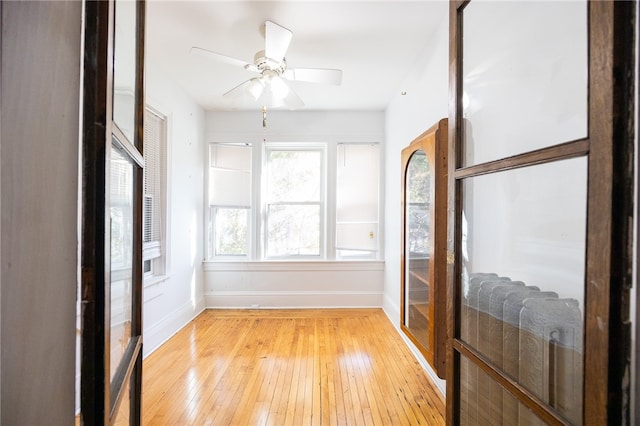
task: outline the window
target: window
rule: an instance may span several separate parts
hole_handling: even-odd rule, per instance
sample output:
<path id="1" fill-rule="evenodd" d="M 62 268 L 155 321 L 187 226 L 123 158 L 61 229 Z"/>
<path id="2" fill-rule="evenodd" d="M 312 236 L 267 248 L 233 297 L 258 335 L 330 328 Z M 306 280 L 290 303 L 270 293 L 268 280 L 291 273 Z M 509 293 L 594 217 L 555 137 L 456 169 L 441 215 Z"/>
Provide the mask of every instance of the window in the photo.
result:
<path id="1" fill-rule="evenodd" d="M 306 149 L 278 148 L 267 148 L 266 157 L 266 203 L 265 207 L 266 223 L 266 257 L 307 256 L 321 256 L 323 249 L 323 240 L 321 231 L 324 207 L 323 202 L 323 150 L 319 148 Z"/>
<path id="2" fill-rule="evenodd" d="M 336 254 L 338 258 L 376 258 L 378 249 L 379 204 L 380 180 L 379 167 L 380 161 L 378 144 L 340 144 L 337 149 L 336 220 Z"/>
<path id="3" fill-rule="evenodd" d="M 144 127 L 144 158 L 145 162 L 144 177 L 143 216 L 143 272 L 146 277 L 165 275 L 164 248 L 163 243 L 164 239 L 163 228 L 166 219 L 165 210 L 166 165 L 166 119 L 148 108 L 145 110 Z"/>
<path id="4" fill-rule="evenodd" d="M 250 246 L 249 235 L 251 211 L 251 146 L 242 144 L 212 144 L 210 148 L 209 187 L 209 206 L 211 222 L 209 229 L 209 257 L 248 257 Z"/>
<path id="5" fill-rule="evenodd" d="M 209 165 L 208 260 L 236 259 L 243 260 L 278 259 L 376 259 L 379 254 L 379 221 L 380 161 L 378 144 L 294 143 L 243 144 L 216 143 L 210 145 Z"/>

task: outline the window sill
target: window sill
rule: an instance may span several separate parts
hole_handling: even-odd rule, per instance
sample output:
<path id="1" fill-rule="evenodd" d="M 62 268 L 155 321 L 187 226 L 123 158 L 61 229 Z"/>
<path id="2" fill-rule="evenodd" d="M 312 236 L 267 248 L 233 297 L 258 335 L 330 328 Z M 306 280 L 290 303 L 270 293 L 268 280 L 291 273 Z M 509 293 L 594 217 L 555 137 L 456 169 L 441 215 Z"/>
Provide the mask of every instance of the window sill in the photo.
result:
<path id="1" fill-rule="evenodd" d="M 147 277 L 143 277 L 143 283 L 145 288 L 148 287 L 158 284 L 159 284 L 170 279 L 170 275 L 155 275 Z"/>
<path id="2" fill-rule="evenodd" d="M 170 275 L 159 275 L 155 276 L 150 276 L 146 278 L 143 278 L 143 296 L 144 304 L 163 295 L 164 292 L 163 285 L 170 277 Z"/>
<path id="3" fill-rule="evenodd" d="M 224 271 L 228 272 L 237 271 L 325 271 L 380 271 L 384 270 L 384 260 L 319 260 L 315 261 L 275 260 L 265 260 L 261 261 L 204 261 L 203 264 L 204 271 Z"/>

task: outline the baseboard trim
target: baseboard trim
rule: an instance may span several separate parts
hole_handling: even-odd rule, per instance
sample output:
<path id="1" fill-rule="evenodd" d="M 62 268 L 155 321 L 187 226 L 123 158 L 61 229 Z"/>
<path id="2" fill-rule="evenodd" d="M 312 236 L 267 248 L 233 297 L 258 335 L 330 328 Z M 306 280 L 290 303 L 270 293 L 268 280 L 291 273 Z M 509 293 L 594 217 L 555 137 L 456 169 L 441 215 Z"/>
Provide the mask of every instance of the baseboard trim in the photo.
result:
<path id="1" fill-rule="evenodd" d="M 144 341 L 143 350 L 143 358 L 147 357 L 184 327 L 192 320 L 205 310 L 205 300 L 203 296 L 193 305 L 190 301 L 184 304 L 174 311 L 166 316 L 160 321 L 154 324 L 145 330 L 143 336 Z"/>
<path id="2" fill-rule="evenodd" d="M 398 306 L 385 294 L 383 306 L 383 310 L 393 325 L 396 330 L 410 350 L 418 362 L 425 371 L 437 389 L 440 391 L 443 396 L 446 396 L 446 382 L 438 377 L 434 370 L 432 368 L 427 362 L 419 350 L 405 335 L 400 328 L 400 315 Z"/>
<path id="3" fill-rule="evenodd" d="M 396 328 L 399 328 L 399 323 L 400 315 L 399 306 L 391 299 L 386 292 L 383 297 L 383 301 L 382 308 L 383 310 Z"/>
<path id="4" fill-rule="evenodd" d="M 349 291 L 343 292 L 328 291 L 324 292 L 320 291 L 299 292 L 293 291 L 261 291 L 257 292 L 247 291 L 211 291 L 205 293 L 205 304 L 207 308 L 335 308 L 348 308 L 357 307 L 366 308 L 375 307 L 380 308 L 382 304 L 382 292 L 353 292 Z"/>

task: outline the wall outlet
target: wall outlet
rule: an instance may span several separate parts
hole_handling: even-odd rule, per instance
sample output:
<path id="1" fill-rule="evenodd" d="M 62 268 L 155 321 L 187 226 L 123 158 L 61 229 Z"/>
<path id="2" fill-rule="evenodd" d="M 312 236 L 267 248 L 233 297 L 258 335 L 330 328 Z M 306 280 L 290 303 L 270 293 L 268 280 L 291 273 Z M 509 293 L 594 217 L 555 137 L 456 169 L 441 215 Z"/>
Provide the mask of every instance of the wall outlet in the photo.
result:
<path id="1" fill-rule="evenodd" d="M 252 304 L 251 307 L 253 309 L 259 309 L 259 304 Z"/>

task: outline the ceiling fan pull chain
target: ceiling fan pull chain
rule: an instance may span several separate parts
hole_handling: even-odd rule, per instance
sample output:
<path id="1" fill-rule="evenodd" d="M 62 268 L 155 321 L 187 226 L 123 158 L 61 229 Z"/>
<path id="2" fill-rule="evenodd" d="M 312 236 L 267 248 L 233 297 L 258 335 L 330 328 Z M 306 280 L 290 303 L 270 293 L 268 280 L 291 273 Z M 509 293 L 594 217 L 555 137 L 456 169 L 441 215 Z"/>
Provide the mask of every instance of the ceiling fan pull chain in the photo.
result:
<path id="1" fill-rule="evenodd" d="M 267 125 L 267 108 L 268 107 L 264 106 L 262 108 L 262 117 L 263 115 L 262 122 L 263 128 L 266 129 Z"/>

